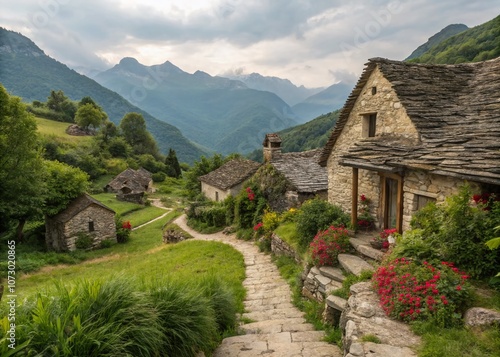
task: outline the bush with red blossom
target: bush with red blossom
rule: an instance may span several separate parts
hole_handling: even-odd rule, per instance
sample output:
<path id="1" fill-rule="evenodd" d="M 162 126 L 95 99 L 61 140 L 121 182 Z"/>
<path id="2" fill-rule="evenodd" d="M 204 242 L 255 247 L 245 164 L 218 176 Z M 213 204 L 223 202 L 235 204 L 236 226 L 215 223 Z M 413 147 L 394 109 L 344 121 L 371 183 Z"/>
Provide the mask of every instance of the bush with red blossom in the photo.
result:
<path id="1" fill-rule="evenodd" d="M 318 232 L 311 243 L 310 246 L 311 257 L 313 262 L 316 266 L 325 266 L 323 265 L 333 266 L 338 264 L 338 254 L 347 252 L 350 247 L 348 232 L 346 228 L 330 226 L 327 230 Z"/>
<path id="2" fill-rule="evenodd" d="M 433 265 L 425 261 L 421 263 L 402 257 L 385 263 L 378 268 L 373 277 L 373 284 L 380 298 L 380 302 L 383 309 L 388 316 L 405 321 L 430 320 L 442 327 L 454 326 L 460 323 L 462 314 L 467 306 L 467 302 L 470 296 L 470 285 L 467 281 L 469 277 L 465 272 L 461 271 L 450 262 L 442 262 L 438 265 Z"/>

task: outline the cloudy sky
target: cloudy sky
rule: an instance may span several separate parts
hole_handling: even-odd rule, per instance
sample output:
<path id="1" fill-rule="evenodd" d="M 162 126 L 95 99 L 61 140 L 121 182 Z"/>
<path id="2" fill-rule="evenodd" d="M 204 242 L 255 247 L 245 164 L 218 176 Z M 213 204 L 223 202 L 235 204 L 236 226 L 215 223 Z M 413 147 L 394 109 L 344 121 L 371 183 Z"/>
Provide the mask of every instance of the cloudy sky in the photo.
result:
<path id="1" fill-rule="evenodd" d="M 309 87 L 328 86 L 340 80 L 356 78 L 361 72 L 366 59 L 377 56 L 400 60 L 404 59 L 417 47 L 448 24 L 463 23 L 470 27 L 476 26 L 496 17 L 500 11 L 498 0 L 376 0 L 367 1 L 351 0 L 138 0 L 0 0 L 0 26 L 19 32 L 29 37 L 50 56 L 74 68 L 81 67 L 103 70 L 111 67 L 124 57 L 133 57 L 147 65 L 160 64 L 168 60 L 187 72 L 202 70 L 212 75 L 227 73 L 257 73 L 289 79 L 297 85 Z"/>

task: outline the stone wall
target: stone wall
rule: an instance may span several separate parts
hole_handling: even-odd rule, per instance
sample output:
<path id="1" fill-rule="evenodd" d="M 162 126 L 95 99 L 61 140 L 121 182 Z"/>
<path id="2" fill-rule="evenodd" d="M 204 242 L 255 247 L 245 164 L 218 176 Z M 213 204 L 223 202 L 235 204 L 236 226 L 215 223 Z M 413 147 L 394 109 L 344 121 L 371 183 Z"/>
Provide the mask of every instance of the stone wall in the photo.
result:
<path id="1" fill-rule="evenodd" d="M 230 193 L 228 189 L 228 191 L 224 191 L 216 187 L 210 185 L 206 183 L 202 182 L 201 185 L 201 189 L 203 194 L 209 199 L 213 201 L 223 201 Z"/>
<path id="2" fill-rule="evenodd" d="M 300 256 L 288 243 L 283 240 L 277 235 L 274 232 L 271 237 L 271 251 L 276 255 L 282 255 L 287 256 L 293 258 L 299 265 L 302 261 L 302 260 Z"/>
<path id="3" fill-rule="evenodd" d="M 417 211 L 417 200 L 418 196 L 427 197 L 436 201 L 437 204 L 444 202 L 445 198 L 448 196 L 458 193 L 459 189 L 464 183 L 464 181 L 455 178 L 436 175 L 420 170 L 414 170 L 407 172 L 404 178 L 404 184 L 403 189 L 404 193 L 403 204 L 403 230 L 409 229 L 412 215 Z M 469 182 L 473 191 L 480 192 L 480 184 L 472 182 Z"/>
<path id="4" fill-rule="evenodd" d="M 339 157 L 348 151 L 353 144 L 363 138 L 363 114 L 377 113 L 376 126 L 376 136 L 400 136 L 415 141 L 419 140 L 418 132 L 406 113 L 391 85 L 382 75 L 378 68 L 372 73 L 356 102 L 328 160 L 327 166 L 329 179 L 328 186 L 328 202 L 339 205 L 347 212 L 351 212 L 352 174 L 352 168 L 338 165 Z M 359 170 L 359 194 L 364 194 L 372 200 L 371 213 L 375 218 L 378 214 L 380 190 L 380 178 L 375 172 L 364 170 Z M 376 94 L 372 94 L 372 87 L 376 87 Z"/>

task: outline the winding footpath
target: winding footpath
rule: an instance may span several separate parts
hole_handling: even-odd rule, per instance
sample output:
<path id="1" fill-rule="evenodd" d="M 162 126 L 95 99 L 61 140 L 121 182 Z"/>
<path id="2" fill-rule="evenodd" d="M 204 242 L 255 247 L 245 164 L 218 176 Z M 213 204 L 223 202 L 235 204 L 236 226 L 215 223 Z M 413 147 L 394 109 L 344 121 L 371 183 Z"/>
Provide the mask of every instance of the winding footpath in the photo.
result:
<path id="1" fill-rule="evenodd" d="M 242 316 L 244 320 L 253 321 L 239 326 L 245 334 L 224 339 L 219 347 L 214 353 L 213 357 L 251 357 L 255 356 L 276 357 L 342 357 L 342 352 L 338 347 L 322 341 L 324 331 L 315 331 L 313 326 L 305 321 L 303 313 L 291 304 L 291 292 L 289 286 L 280 275 L 277 268 L 269 256 L 259 252 L 258 247 L 252 242 L 237 240 L 234 235 L 226 235 L 222 233 L 217 233 L 208 235 L 198 233 L 187 226 L 185 214 L 173 222 L 198 240 L 217 241 L 231 245 L 243 254 L 246 270 L 246 278 L 243 283 L 248 292 L 244 303 L 246 312 Z"/>

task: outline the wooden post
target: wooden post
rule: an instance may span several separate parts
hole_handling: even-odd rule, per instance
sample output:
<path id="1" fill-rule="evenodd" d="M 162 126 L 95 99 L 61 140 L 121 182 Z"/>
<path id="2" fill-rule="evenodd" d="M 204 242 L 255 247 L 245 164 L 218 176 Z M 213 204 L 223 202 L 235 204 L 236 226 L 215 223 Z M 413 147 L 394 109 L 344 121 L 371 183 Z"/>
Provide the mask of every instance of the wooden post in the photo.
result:
<path id="1" fill-rule="evenodd" d="M 352 197 L 351 218 L 351 222 L 353 227 L 357 227 L 357 223 L 358 217 L 357 219 L 358 199 L 358 178 L 359 174 L 358 172 L 358 168 L 353 168 L 352 183 Z"/>
<path id="2" fill-rule="evenodd" d="M 403 188 L 403 174 L 398 180 L 397 204 L 396 221 L 396 226 L 398 233 L 402 233 L 403 208 L 403 201 L 404 197 Z"/>

